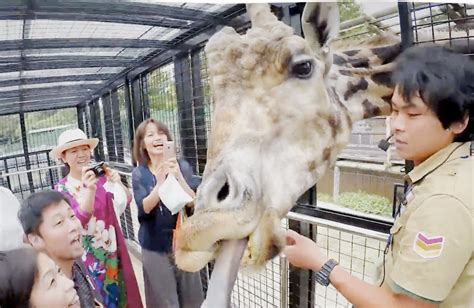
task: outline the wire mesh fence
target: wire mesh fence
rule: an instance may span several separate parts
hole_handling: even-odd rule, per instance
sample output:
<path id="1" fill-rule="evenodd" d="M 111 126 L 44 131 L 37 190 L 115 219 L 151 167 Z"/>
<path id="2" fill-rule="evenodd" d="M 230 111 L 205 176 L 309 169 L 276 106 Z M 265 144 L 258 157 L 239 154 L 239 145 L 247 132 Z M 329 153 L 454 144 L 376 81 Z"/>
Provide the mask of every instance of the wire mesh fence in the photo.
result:
<path id="1" fill-rule="evenodd" d="M 413 40 L 415 44 L 430 43 L 442 43 L 458 51 L 470 56 L 474 56 L 474 7 L 472 4 L 454 3 L 427 3 L 417 6 L 412 2 L 410 9 L 412 22 Z"/>
<path id="2" fill-rule="evenodd" d="M 179 148 L 180 142 L 180 130 L 178 118 L 178 113 L 175 81 L 174 64 L 170 63 L 151 72 L 144 77 L 146 80 L 146 88 L 144 88 L 144 93 L 148 98 L 150 110 L 150 116 L 166 124 L 168 127 L 176 144 Z"/>
<path id="3" fill-rule="evenodd" d="M 48 168 L 57 165 L 57 162 L 52 159 L 49 154 L 50 150 L 57 144 L 57 139 L 62 132 L 68 129 L 76 128 L 78 121 L 76 108 L 69 108 L 47 111 L 42 111 L 25 113 L 23 117 L 19 115 L 12 115 L 2 116 L 0 120 L 3 123 L 0 129 L 0 135 L 4 136 L 1 141 L 0 148 L 0 184 L 12 190 L 18 197 L 23 198 L 30 193 L 46 188 L 52 188 L 59 178 L 58 170 Z M 24 132 L 21 124 L 24 123 Z M 28 172 L 31 169 L 36 170 Z"/>
<path id="4" fill-rule="evenodd" d="M 119 115 L 118 114 L 119 121 L 121 125 L 121 140 L 123 147 L 123 158 L 125 164 L 132 165 L 132 141 L 133 136 L 130 135 L 130 119 L 127 113 L 126 98 L 126 93 L 125 89 L 126 85 L 121 85 L 117 90 L 118 105 L 118 109 Z"/>
<path id="5" fill-rule="evenodd" d="M 338 261 L 341 266 L 353 275 L 367 282 L 374 282 L 376 270 L 382 258 L 387 235 L 377 232 L 300 214 L 290 213 L 288 217 L 282 221 L 282 226 L 287 229 L 290 221 L 303 223 L 315 230 L 313 238 L 326 255 Z M 291 291 L 300 289 L 300 285 L 290 285 L 289 275 L 290 271 L 290 266 L 285 258 L 277 257 L 267 263 L 263 270 L 253 273 L 239 273 L 231 298 L 233 307 L 291 307 L 290 301 Z M 313 284 L 314 290 L 314 307 L 353 307 L 346 299 L 331 286 L 327 288 Z M 136 204 L 132 201 L 129 215 L 123 226 L 126 230 L 124 234 L 134 241 L 138 242 L 138 224 Z M 202 273 L 203 285 L 207 285 L 206 269 Z M 125 173 L 129 185 L 131 180 L 129 173 Z M 297 273 L 301 270 L 291 267 L 291 270 Z"/>

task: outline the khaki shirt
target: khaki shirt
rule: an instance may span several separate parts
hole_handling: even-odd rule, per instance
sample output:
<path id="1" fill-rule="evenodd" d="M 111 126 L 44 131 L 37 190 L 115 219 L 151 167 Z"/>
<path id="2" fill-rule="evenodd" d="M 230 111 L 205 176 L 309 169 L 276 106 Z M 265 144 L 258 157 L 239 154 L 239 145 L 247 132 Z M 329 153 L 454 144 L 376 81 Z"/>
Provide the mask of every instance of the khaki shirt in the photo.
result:
<path id="1" fill-rule="evenodd" d="M 384 285 L 390 287 L 395 293 L 404 293 L 413 297 L 440 303 L 440 307 L 474 307 L 474 211 L 473 190 L 474 158 L 470 156 L 470 142 L 465 143 L 454 143 L 441 150 L 413 169 L 408 176 L 413 188 L 406 196 L 407 206 L 390 230 L 393 235 L 393 242 L 386 255 Z"/>

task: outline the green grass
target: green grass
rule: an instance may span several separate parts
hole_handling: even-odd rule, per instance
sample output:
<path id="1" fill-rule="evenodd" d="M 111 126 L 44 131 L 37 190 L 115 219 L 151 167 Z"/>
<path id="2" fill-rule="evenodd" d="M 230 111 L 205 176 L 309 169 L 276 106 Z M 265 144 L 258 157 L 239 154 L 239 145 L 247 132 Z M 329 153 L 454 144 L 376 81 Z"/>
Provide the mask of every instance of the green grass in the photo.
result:
<path id="1" fill-rule="evenodd" d="M 357 192 L 348 192 L 340 193 L 338 199 L 337 197 L 335 201 L 330 195 L 318 193 L 318 200 L 325 202 L 335 203 L 335 204 L 346 207 L 350 209 L 358 211 L 363 213 L 381 215 L 390 217 L 392 213 L 392 207 L 391 203 L 389 199 L 381 196 L 367 193 L 365 192 L 359 191 Z"/>

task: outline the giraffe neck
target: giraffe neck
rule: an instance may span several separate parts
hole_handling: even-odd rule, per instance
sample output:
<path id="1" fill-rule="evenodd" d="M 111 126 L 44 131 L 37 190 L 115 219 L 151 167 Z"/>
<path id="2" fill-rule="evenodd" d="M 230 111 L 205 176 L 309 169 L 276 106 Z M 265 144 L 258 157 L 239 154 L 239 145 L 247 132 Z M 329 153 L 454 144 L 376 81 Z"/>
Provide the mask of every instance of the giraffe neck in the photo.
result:
<path id="1" fill-rule="evenodd" d="M 392 69 L 394 60 L 401 51 L 399 42 L 390 42 L 391 44 L 383 46 L 369 47 L 358 50 L 348 50 L 336 53 L 334 56 L 334 63 L 327 77 L 327 83 L 334 100 L 343 105 L 347 111 L 352 122 L 377 116 L 388 115 L 390 111 L 390 100 L 393 93 L 393 86 L 390 81 L 390 73 Z M 380 44 L 380 38 L 376 38 L 375 43 Z M 374 38 L 369 44 L 374 43 Z"/>

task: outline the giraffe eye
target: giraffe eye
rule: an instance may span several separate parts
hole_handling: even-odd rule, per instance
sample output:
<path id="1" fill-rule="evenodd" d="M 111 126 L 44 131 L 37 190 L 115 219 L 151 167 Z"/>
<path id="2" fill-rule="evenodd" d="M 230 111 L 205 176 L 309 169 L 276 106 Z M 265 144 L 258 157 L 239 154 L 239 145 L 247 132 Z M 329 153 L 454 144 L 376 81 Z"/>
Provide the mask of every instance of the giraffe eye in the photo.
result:
<path id="1" fill-rule="evenodd" d="M 298 78 L 303 79 L 308 79 L 312 76 L 313 70 L 313 62 L 310 60 L 306 60 L 294 64 L 291 68 L 291 71 L 292 75 Z"/>

